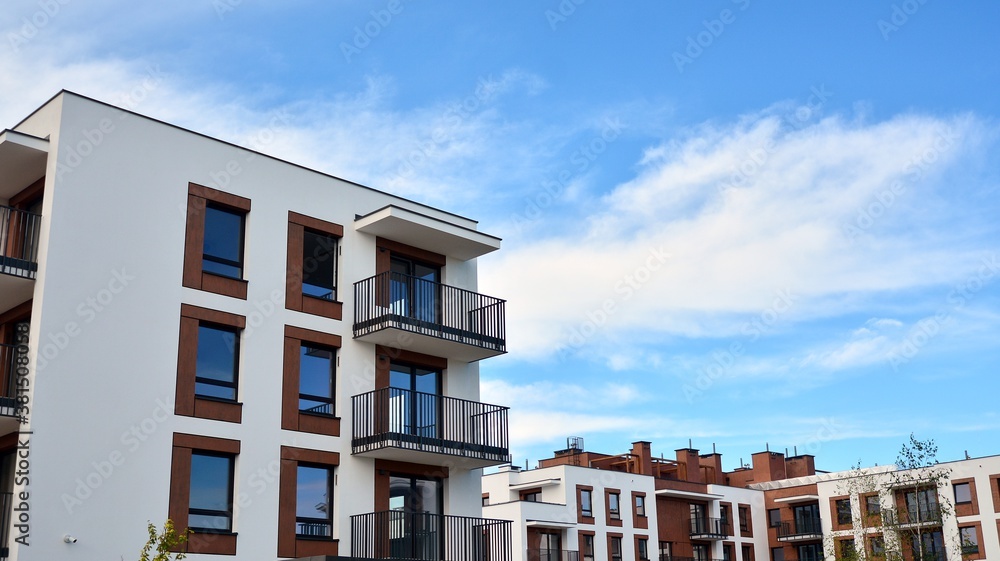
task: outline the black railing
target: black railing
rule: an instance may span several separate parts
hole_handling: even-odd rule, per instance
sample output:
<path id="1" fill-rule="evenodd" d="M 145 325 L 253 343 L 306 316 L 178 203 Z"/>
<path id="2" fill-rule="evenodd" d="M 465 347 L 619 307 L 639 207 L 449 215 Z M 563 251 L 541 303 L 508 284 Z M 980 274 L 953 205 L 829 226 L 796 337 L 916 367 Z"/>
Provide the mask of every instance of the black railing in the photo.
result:
<path id="1" fill-rule="evenodd" d="M 13 500 L 13 493 L 7 492 L 5 493 L 0 493 L 0 559 L 5 560 L 9 558 L 9 541 L 10 535 Z"/>
<path id="2" fill-rule="evenodd" d="M 356 558 L 375 559 L 390 559 L 424 561 L 511 561 L 511 521 L 398 511 L 384 511 L 351 516 L 351 556 Z"/>
<path id="3" fill-rule="evenodd" d="M 526 549 L 527 561 L 579 561 L 579 552 L 566 550 L 552 549 Z"/>
<path id="4" fill-rule="evenodd" d="M 721 539 L 730 535 L 730 526 L 727 519 L 719 518 L 714 518 L 703 517 L 699 518 L 690 518 L 690 537 L 694 538 L 711 539 Z"/>
<path id="5" fill-rule="evenodd" d="M 41 220 L 41 216 L 26 211 L 5 206 L 0 206 L 0 273 L 34 280 L 37 272 L 37 262 L 38 242 Z"/>
<path id="6" fill-rule="evenodd" d="M 355 283 L 355 307 L 354 336 L 359 337 L 388 328 L 394 328 L 494 350 L 505 353 L 505 300 L 395 272 L 385 272 Z"/>
<path id="7" fill-rule="evenodd" d="M 21 413 L 16 391 L 19 360 L 25 348 L 12 345 L 0 344 L 0 416 L 11 417 L 19 417 Z"/>
<path id="8" fill-rule="evenodd" d="M 395 388 L 384 388 L 352 397 L 352 449 L 355 454 L 391 447 L 476 458 L 504 463 L 509 462 L 508 419 L 509 408 L 466 400 Z"/>
<path id="9" fill-rule="evenodd" d="M 887 521 L 899 525 L 904 525 L 927 524 L 932 525 L 941 524 L 943 515 L 942 510 L 937 504 L 930 504 L 917 507 L 909 507 L 899 508 L 894 511 L 896 519 Z"/>
<path id="10" fill-rule="evenodd" d="M 659 555 L 659 561 L 724 561 L 719 559 L 704 557 L 701 558 L 691 557 L 673 556 L 667 555 Z"/>
<path id="11" fill-rule="evenodd" d="M 802 539 L 806 536 L 822 536 L 822 528 L 820 518 L 815 518 L 809 518 L 798 520 L 794 522 L 786 521 L 781 522 L 777 530 L 777 535 L 778 539 L 793 539 L 797 538 Z"/>

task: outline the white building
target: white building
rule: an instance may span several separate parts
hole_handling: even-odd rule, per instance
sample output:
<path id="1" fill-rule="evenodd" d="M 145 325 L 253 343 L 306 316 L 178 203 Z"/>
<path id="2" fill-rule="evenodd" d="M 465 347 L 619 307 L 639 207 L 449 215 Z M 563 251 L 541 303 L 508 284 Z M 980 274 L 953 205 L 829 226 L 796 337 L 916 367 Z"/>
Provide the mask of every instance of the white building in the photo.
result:
<path id="1" fill-rule="evenodd" d="M 3 558 L 31 561 L 135 558 L 145 539 L 147 521 L 194 528 L 188 547 L 192 561 L 224 555 L 250 560 L 329 555 L 463 560 L 476 553 L 507 560 L 509 523 L 481 519 L 480 468 L 508 462 L 507 408 L 479 403 L 478 361 L 505 352 L 504 301 L 478 294 L 476 258 L 499 248 L 499 239 L 478 231 L 474 221 L 283 161 L 68 92 L 61 92 L 17 125 L 0 134 L 0 368 L 6 391 L 0 404 L 0 479 L 3 502 Z"/>

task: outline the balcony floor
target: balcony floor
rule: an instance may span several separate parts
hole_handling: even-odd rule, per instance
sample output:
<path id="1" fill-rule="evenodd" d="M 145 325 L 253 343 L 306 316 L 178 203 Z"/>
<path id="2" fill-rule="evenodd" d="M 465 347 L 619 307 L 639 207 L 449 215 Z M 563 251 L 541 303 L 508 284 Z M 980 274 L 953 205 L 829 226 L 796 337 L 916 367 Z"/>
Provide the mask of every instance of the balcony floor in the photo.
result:
<path id="1" fill-rule="evenodd" d="M 510 462 L 510 457 L 507 450 L 488 448 L 481 453 L 443 446 L 433 449 L 415 449 L 404 440 L 393 440 L 386 435 L 359 451 L 356 442 L 354 455 L 365 457 L 422 464 L 471 470 L 506 464 Z"/>
<path id="2" fill-rule="evenodd" d="M 418 352 L 434 356 L 451 358 L 467 362 L 474 362 L 506 353 L 503 339 L 483 341 L 477 335 L 470 333 L 436 331 L 430 327 L 418 326 L 399 320 L 402 316 L 390 314 L 371 321 L 372 325 L 365 325 L 366 335 L 356 336 L 357 340 L 394 348 Z M 359 326 L 355 324 L 355 332 L 359 331 Z"/>

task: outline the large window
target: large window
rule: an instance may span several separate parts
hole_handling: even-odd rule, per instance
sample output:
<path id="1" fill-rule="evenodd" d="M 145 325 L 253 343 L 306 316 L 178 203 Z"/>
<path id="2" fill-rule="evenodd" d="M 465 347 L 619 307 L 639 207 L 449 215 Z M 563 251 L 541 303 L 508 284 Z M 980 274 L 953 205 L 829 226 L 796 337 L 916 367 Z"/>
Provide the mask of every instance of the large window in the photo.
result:
<path id="1" fill-rule="evenodd" d="M 335 416 L 335 375 L 336 353 L 335 349 L 323 347 L 308 343 L 304 343 L 300 346 L 299 379 L 299 410 L 308 413 Z"/>
<path id="2" fill-rule="evenodd" d="M 296 487 L 296 535 L 300 537 L 318 538 L 328 538 L 332 536 L 332 488 L 333 470 L 329 467 L 298 464 L 297 468 Z"/>
<path id="3" fill-rule="evenodd" d="M 438 418 L 441 405 L 441 372 L 436 369 L 422 367 L 393 361 L 390 368 L 389 392 L 390 400 L 389 408 L 390 431 L 421 438 L 440 438 L 441 423 Z"/>
<path id="4" fill-rule="evenodd" d="M 818 504 L 799 505 L 793 506 L 793 518 L 795 525 L 795 534 L 817 534 L 821 533 L 819 510 Z"/>
<path id="5" fill-rule="evenodd" d="M 854 559 L 856 555 L 855 544 L 853 539 L 843 539 L 838 541 L 838 551 L 840 559 Z"/>
<path id="6" fill-rule="evenodd" d="M 885 542 L 883 536 L 874 536 L 869 539 L 869 547 L 872 557 L 885 557 Z"/>
<path id="7" fill-rule="evenodd" d="M 235 279 L 243 279 L 244 226 L 245 214 L 235 210 L 212 204 L 208 204 L 206 209 L 202 267 L 202 271 Z"/>
<path id="8" fill-rule="evenodd" d="M 879 515 L 881 510 L 880 500 L 879 495 L 876 494 L 872 495 L 865 495 L 864 500 L 866 514 L 870 516 Z"/>
<path id="9" fill-rule="evenodd" d="M 954 489 L 955 503 L 958 504 L 971 503 L 972 501 L 970 483 L 960 483 L 954 485 Z"/>
<path id="10" fill-rule="evenodd" d="M 340 225 L 293 212 L 289 212 L 286 276 L 286 293 L 285 304 L 288 309 L 335 319 L 342 319 L 341 293 L 338 276 L 338 264 L 344 228 Z"/>
<path id="11" fill-rule="evenodd" d="M 335 236 L 310 230 L 305 230 L 303 237 L 302 295 L 333 301 L 337 301 L 337 259 L 339 238 Z"/>
<path id="12" fill-rule="evenodd" d="M 245 280 L 244 260 L 246 219 L 251 207 L 249 199 L 191 183 L 188 194 L 187 225 L 184 254 L 183 286 L 242 299 L 246 299 L 247 284 Z"/>
<path id="13" fill-rule="evenodd" d="M 823 561 L 824 558 L 821 545 L 819 544 L 798 545 L 798 561 Z"/>
<path id="14" fill-rule="evenodd" d="M 197 532 L 228 532 L 232 531 L 233 478 L 234 456 L 198 451 L 191 454 L 191 473 L 188 518 L 188 527 Z"/>
<path id="15" fill-rule="evenodd" d="M 835 502 L 835 504 L 837 519 L 837 523 L 841 525 L 848 525 L 852 523 L 851 503 L 849 499 L 840 499 Z"/>
<path id="16" fill-rule="evenodd" d="M 241 422 L 242 406 L 237 400 L 239 395 L 240 345 L 241 332 L 246 322 L 243 316 L 182 304 L 181 311 L 177 383 L 175 402 L 175 414 L 198 417 L 237 423 Z"/>
<path id="17" fill-rule="evenodd" d="M 580 516 L 592 519 L 593 515 L 592 495 L 593 493 L 591 489 L 579 489 L 580 511 Z"/>
<path id="18" fill-rule="evenodd" d="M 945 550 L 943 534 L 940 530 L 921 533 L 920 535 L 915 534 L 911 535 L 910 542 L 914 559 L 935 560 L 945 560 Z"/>
<path id="19" fill-rule="evenodd" d="M 975 526 L 959 527 L 960 537 L 960 543 L 963 556 L 964 555 L 976 554 L 979 553 L 979 542 L 977 530 Z"/>
<path id="20" fill-rule="evenodd" d="M 197 361 L 195 383 L 195 397 L 204 397 L 232 401 L 236 401 L 239 363 L 239 332 L 236 328 L 201 323 L 198 329 Z"/>
<path id="21" fill-rule="evenodd" d="M 914 491 L 909 491 L 905 493 L 905 500 L 908 518 L 907 522 L 929 521 L 933 521 L 940 518 L 940 513 L 938 508 L 937 495 L 936 489 L 921 489 Z"/>

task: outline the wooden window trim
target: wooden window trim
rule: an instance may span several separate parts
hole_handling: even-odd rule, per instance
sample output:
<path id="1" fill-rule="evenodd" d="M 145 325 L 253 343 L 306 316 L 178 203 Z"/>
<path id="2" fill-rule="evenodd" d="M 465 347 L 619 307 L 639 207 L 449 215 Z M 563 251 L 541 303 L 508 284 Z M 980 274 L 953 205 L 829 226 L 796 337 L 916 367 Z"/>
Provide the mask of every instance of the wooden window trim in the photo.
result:
<path id="1" fill-rule="evenodd" d="M 202 264 L 205 230 L 205 213 L 208 202 L 246 215 L 250 213 L 251 203 L 249 199 L 193 183 L 189 183 L 182 286 L 246 300 L 248 283 L 245 279 L 233 279 L 202 271 Z"/>
<path id="2" fill-rule="evenodd" d="M 649 536 L 645 535 L 636 534 L 634 537 L 634 557 L 636 561 L 650 561 L 649 542 Z M 641 558 L 639 555 L 640 552 L 639 543 L 640 540 L 646 540 L 646 558 Z"/>
<path id="3" fill-rule="evenodd" d="M 950 481 L 953 487 L 959 484 L 969 484 L 969 487 L 971 499 L 971 503 L 958 503 L 956 500 L 954 506 L 955 515 L 961 517 L 979 515 L 979 510 L 978 499 L 975 478 L 964 478 Z M 952 494 L 954 495 L 954 490 Z"/>
<path id="4" fill-rule="evenodd" d="M 720 502 L 720 511 L 722 507 L 727 507 L 726 511 L 725 523 L 727 526 L 726 536 L 735 536 L 735 530 L 733 522 L 734 520 L 733 504 L 729 502 Z"/>
<path id="5" fill-rule="evenodd" d="M 593 538 L 593 543 L 594 547 L 593 556 L 594 561 L 598 559 L 596 554 L 597 548 L 596 532 L 587 530 L 577 530 L 578 546 L 578 553 L 580 561 L 585 561 L 584 536 L 589 536 Z"/>
<path id="6" fill-rule="evenodd" d="M 195 393 L 195 384 L 198 342 L 198 329 L 201 321 L 235 328 L 241 330 L 245 328 L 246 319 L 242 316 L 185 304 L 181 304 L 180 330 L 178 352 L 178 366 L 175 401 L 175 414 L 236 423 L 240 423 L 242 418 L 242 402 L 226 402 L 197 397 Z M 237 387 L 241 382 L 238 377 Z"/>
<path id="7" fill-rule="evenodd" d="M 961 554 L 960 557 L 963 560 L 979 560 L 986 559 L 986 555 L 985 553 L 986 547 L 983 534 L 982 523 L 978 521 L 974 522 L 966 522 L 958 523 L 958 530 L 959 550 L 961 553 L 961 529 L 966 528 L 974 528 L 976 534 L 979 551 L 977 553 L 967 554 Z"/>
<path id="8" fill-rule="evenodd" d="M 850 495 L 843 495 L 829 498 L 829 503 L 831 515 L 831 523 L 834 530 L 846 530 L 853 529 L 853 504 L 851 505 L 852 517 L 851 522 L 847 524 L 842 524 L 839 522 L 837 506 L 837 501 L 844 500 L 850 501 Z"/>
<path id="9" fill-rule="evenodd" d="M 646 502 L 646 493 L 633 491 L 631 494 L 631 506 L 633 514 L 633 527 L 637 529 L 648 529 L 648 515 L 649 505 L 647 500 Z M 635 505 L 637 497 L 643 497 L 644 514 L 640 515 Z"/>
<path id="10" fill-rule="evenodd" d="M 444 481 L 448 479 L 450 471 L 448 466 L 436 466 L 391 460 L 376 459 L 374 467 L 374 492 L 375 512 L 389 511 L 390 491 L 389 487 L 391 474 L 399 474 L 428 479 L 438 479 Z"/>
<path id="11" fill-rule="evenodd" d="M 291 211 L 288 212 L 287 262 L 286 267 L 286 309 L 302 312 L 342 321 L 343 305 L 343 288 L 337 278 L 337 301 L 330 301 L 311 297 L 302 293 L 302 281 L 304 234 L 307 229 L 343 239 L 344 229 L 342 225 L 314 218 Z M 334 259 L 340 259 L 337 254 Z"/>
<path id="12" fill-rule="evenodd" d="M 740 531 L 741 537 L 753 537 L 753 522 L 751 505 L 743 503 L 737 503 L 737 509 L 745 509 L 746 514 L 747 530 L 744 531 L 741 526 Z"/>
<path id="13" fill-rule="evenodd" d="M 280 451 L 278 530 L 277 556 L 282 557 L 291 557 L 295 558 L 317 556 L 337 556 L 339 544 L 338 539 L 304 539 L 296 536 L 296 514 L 297 470 L 299 463 L 304 463 L 334 469 L 340 464 L 340 453 L 285 446 L 281 446 Z M 336 516 L 331 516 L 335 528 L 337 520 Z M 336 501 L 331 501 L 332 506 L 336 509 Z"/>
<path id="14" fill-rule="evenodd" d="M 179 531 L 188 527 L 188 511 L 190 503 L 191 469 L 191 458 L 194 451 L 219 453 L 235 457 L 240 454 L 241 441 L 181 433 L 173 433 L 172 456 L 168 515 Z M 177 552 L 228 555 L 236 555 L 237 533 L 215 533 L 193 532 L 187 542 L 173 551 Z M 234 500 L 237 496 L 236 489 L 232 489 Z"/>
<path id="15" fill-rule="evenodd" d="M 340 436 L 341 426 L 341 416 L 328 417 L 299 411 L 300 349 L 303 343 L 311 343 L 340 350 L 342 343 L 341 336 L 290 326 L 284 326 L 284 342 L 281 429 L 335 436 Z M 335 364 L 334 396 L 335 402 L 339 403 L 340 399 L 336 377 L 339 377 L 339 369 Z"/>
<path id="16" fill-rule="evenodd" d="M 990 482 L 990 488 L 992 496 L 995 513 L 1000 513 L 1000 474 L 994 474 L 989 476 Z"/>
<path id="17" fill-rule="evenodd" d="M 741 553 L 742 557 L 743 557 L 743 561 L 754 561 L 755 551 L 754 544 L 747 544 L 743 543 L 745 544 L 741 544 Z M 748 548 L 749 554 L 749 560 L 746 556 L 742 554 L 747 552 L 747 549 L 743 548 Z"/>
<path id="18" fill-rule="evenodd" d="M 621 492 L 619 489 L 609 488 L 605 488 L 605 500 L 606 522 L 607 526 L 612 527 L 623 527 L 623 509 L 624 511 L 621 498 Z M 610 504 L 610 496 L 613 494 L 618 495 L 618 507 L 619 519 L 613 519 Z"/>
<path id="19" fill-rule="evenodd" d="M 440 254 L 411 246 L 406 244 L 383 238 L 377 236 L 376 241 L 376 273 L 379 274 L 390 271 L 390 258 L 393 254 L 439 267 L 445 267 L 447 259 L 445 255 Z"/>
<path id="20" fill-rule="evenodd" d="M 577 511 L 577 515 L 578 523 L 592 525 L 596 522 L 594 514 L 595 509 L 593 488 L 592 486 L 576 485 Z M 591 495 L 591 516 L 586 516 L 583 514 L 582 503 L 582 491 L 589 491 Z"/>
<path id="21" fill-rule="evenodd" d="M 402 363 L 410 365 L 444 372 L 448 366 L 448 360 L 444 358 L 380 345 L 376 345 L 375 350 L 376 360 L 375 389 L 383 389 L 389 387 L 391 366 L 392 362 Z"/>
<path id="22" fill-rule="evenodd" d="M 618 538 L 620 545 L 620 556 L 623 561 L 625 560 L 624 541 L 624 534 L 612 532 L 607 532 L 607 557 L 608 561 L 613 561 L 614 558 L 612 554 L 613 549 L 612 544 L 613 538 Z"/>

